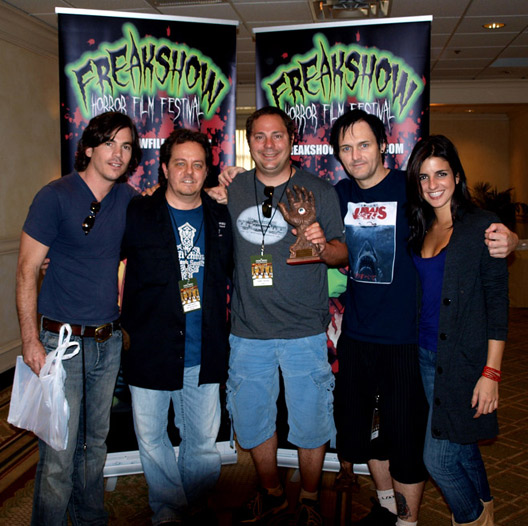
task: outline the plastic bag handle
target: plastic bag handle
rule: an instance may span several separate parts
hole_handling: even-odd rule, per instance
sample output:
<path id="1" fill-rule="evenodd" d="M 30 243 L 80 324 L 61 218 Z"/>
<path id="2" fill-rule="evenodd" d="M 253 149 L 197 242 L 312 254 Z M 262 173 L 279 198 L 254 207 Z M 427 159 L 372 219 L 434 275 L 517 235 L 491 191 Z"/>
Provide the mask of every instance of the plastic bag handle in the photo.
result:
<path id="1" fill-rule="evenodd" d="M 45 363 L 40 372 L 39 377 L 42 377 L 48 375 L 52 366 L 57 360 L 61 361 L 70 359 L 75 356 L 80 352 L 80 347 L 78 342 L 70 341 L 72 330 L 70 325 L 66 323 L 61 326 L 59 333 L 59 339 L 57 349 L 49 353 L 46 357 Z M 66 354 L 65 353 L 71 346 L 73 349 L 70 353 Z"/>

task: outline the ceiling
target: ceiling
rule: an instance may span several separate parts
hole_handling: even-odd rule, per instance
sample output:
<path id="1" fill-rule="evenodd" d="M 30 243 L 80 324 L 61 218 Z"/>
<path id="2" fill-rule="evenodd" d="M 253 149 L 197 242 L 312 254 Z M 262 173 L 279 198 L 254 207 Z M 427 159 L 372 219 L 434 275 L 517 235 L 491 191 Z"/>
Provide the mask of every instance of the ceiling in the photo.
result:
<path id="1" fill-rule="evenodd" d="M 508 79 L 528 79 L 528 0 L 378 0 L 387 7 L 390 18 L 423 15 L 433 15 L 431 42 L 431 81 L 454 81 Z M 325 18 L 316 18 L 315 13 L 321 0 L 216 0 L 212 3 L 187 0 L 82 0 L 0 0 L 22 11 L 53 28 L 57 28 L 57 18 L 54 11 L 55 7 L 91 9 L 102 9 L 239 21 L 237 44 L 237 79 L 239 85 L 251 85 L 255 83 L 255 46 L 252 29 L 259 27 L 304 24 L 334 20 L 344 20 L 352 14 L 346 11 L 325 9 Z M 501 29 L 491 31 L 483 28 L 484 23 L 501 22 L 506 25 Z M 322 0 L 324 4 L 335 4 L 346 0 Z M 350 23 L 364 19 L 355 14 Z M 154 6 L 169 3 L 174 5 L 159 7 Z"/>

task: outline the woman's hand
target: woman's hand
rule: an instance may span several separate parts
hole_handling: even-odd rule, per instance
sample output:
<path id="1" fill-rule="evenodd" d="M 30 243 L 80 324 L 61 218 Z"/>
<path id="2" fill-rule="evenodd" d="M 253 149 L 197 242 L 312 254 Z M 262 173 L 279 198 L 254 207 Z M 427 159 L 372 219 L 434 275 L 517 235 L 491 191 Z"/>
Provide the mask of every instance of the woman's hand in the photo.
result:
<path id="1" fill-rule="evenodd" d="M 498 382 L 482 376 L 478 381 L 474 389 L 470 407 L 476 408 L 476 412 L 473 418 L 478 418 L 483 414 L 489 414 L 498 409 L 499 389 Z"/>

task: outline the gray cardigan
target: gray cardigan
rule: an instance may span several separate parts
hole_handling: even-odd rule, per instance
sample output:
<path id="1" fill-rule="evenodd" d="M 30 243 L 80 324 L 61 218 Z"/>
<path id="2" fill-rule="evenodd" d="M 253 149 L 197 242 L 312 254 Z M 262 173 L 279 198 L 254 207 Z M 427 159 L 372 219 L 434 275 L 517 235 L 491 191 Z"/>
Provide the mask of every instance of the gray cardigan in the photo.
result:
<path id="1" fill-rule="evenodd" d="M 492 339 L 505 341 L 507 336 L 508 314 L 508 273 L 506 259 L 491 258 L 484 242 L 484 231 L 493 222 L 500 222 L 493 214 L 478 209 L 464 214 L 454 223 L 452 236 L 448 245 L 444 271 L 439 322 L 436 372 L 435 376 L 431 432 L 436 439 L 447 439 L 456 443 L 471 443 L 481 439 L 490 439 L 498 434 L 497 412 L 474 419 L 475 409 L 471 408 L 472 393 L 486 363 L 488 340 Z"/>

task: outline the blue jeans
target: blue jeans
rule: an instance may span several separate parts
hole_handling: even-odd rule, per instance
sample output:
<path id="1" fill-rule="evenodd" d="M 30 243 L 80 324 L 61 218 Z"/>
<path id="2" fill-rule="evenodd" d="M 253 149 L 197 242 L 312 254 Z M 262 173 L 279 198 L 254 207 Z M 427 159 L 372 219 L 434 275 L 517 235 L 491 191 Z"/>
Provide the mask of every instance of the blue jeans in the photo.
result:
<path id="1" fill-rule="evenodd" d="M 459 444 L 434 438 L 431 431 L 432 405 L 436 364 L 436 353 L 420 348 L 419 352 L 420 368 L 426 396 L 430 406 L 424 450 L 424 462 L 430 474 L 440 488 L 452 512 L 456 522 L 461 523 L 466 523 L 474 521 L 481 515 L 483 508 L 481 501 L 487 502 L 491 500 L 491 495 L 484 464 L 477 443 L 465 444 Z M 460 403 L 470 403 L 469 399 Z"/>
<path id="2" fill-rule="evenodd" d="M 52 526 L 67 525 L 67 511 L 74 525 L 107 525 L 107 517 L 103 503 L 103 472 L 106 456 L 106 439 L 109 428 L 113 390 L 120 363 L 122 336 L 120 331 L 116 331 L 106 342 L 98 343 L 92 338 L 71 337 L 71 341 L 78 341 L 82 351 L 73 358 L 63 361 L 66 374 L 65 393 L 70 409 L 67 450 L 57 452 L 39 439 L 39 461 L 36 474 L 31 526 Z M 47 352 L 55 350 L 58 344 L 58 335 L 47 331 L 41 331 L 40 338 Z M 83 403 L 82 350 L 84 346 L 86 381 L 86 422 L 84 422 Z M 84 436 L 82 432 L 86 428 L 87 450 L 83 451 Z"/>
<path id="3" fill-rule="evenodd" d="M 288 440 L 297 447 L 310 449 L 319 447 L 329 441 L 334 445 L 336 433 L 333 415 L 333 401 L 334 377 L 328 361 L 328 354 L 325 333 L 303 338 L 262 340 L 241 338 L 234 335 L 230 335 L 230 345 L 229 374 L 227 384 L 227 403 L 239 444 L 244 448 L 251 449 L 263 443 L 273 435 L 276 427 L 277 399 L 279 392 L 279 366 L 283 375 L 289 428 Z"/>
<path id="4" fill-rule="evenodd" d="M 221 466 L 221 457 L 215 445 L 220 424 L 219 384 L 206 384 L 198 385 L 200 366 L 184 368 L 183 389 L 171 391 L 153 390 L 130 386 L 135 430 L 138 442 L 140 457 L 149 490 L 149 503 L 153 512 L 152 523 L 156 525 L 180 518 L 186 507 L 196 503 L 214 486 L 219 477 Z M 181 441 L 177 460 L 167 432 L 169 404 L 172 400 L 175 415 L 174 422 L 180 433 Z"/>

